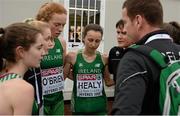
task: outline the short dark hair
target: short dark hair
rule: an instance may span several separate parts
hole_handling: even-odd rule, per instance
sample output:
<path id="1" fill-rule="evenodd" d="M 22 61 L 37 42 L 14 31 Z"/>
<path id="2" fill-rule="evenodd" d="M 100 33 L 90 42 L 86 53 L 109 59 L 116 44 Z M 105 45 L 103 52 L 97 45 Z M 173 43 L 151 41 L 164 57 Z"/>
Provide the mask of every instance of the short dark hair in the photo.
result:
<path id="1" fill-rule="evenodd" d="M 116 28 L 122 27 L 123 29 L 124 25 L 124 22 L 121 18 L 116 24 Z"/>
<path id="2" fill-rule="evenodd" d="M 173 39 L 174 43 L 180 44 L 180 24 L 179 23 L 175 21 L 170 21 L 172 22 L 166 23 L 163 24 L 162 29 L 166 30 L 168 33 Z"/>
<path id="3" fill-rule="evenodd" d="M 132 20 L 134 19 L 136 15 L 141 15 L 145 18 L 148 23 L 149 24 L 155 26 L 161 26 L 163 23 L 163 11 L 162 6 L 159 0 L 126 0 L 123 5 L 124 6 L 122 7 L 127 9 L 127 14 L 130 18 Z"/>

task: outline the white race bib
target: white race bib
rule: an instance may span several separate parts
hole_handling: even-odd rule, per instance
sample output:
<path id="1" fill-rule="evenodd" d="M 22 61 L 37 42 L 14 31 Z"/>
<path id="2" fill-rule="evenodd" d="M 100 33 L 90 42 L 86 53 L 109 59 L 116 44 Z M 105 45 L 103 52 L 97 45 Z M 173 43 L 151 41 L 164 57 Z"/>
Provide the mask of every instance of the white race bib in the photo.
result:
<path id="1" fill-rule="evenodd" d="M 46 95 L 55 93 L 63 90 L 64 88 L 64 84 L 63 71 L 63 67 L 55 67 L 57 68 L 43 69 L 42 69 L 41 73 L 42 77 L 43 93 L 43 95 Z"/>
<path id="2" fill-rule="evenodd" d="M 80 97 L 93 97 L 102 96 L 103 84 L 102 78 L 102 74 L 77 74 L 77 96 Z"/>

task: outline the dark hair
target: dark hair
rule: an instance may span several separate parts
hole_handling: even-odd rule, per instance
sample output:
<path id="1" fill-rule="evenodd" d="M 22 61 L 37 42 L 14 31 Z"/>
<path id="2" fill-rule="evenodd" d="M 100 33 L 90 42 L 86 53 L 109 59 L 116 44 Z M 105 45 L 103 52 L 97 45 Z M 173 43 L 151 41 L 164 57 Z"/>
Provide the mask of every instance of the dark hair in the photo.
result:
<path id="1" fill-rule="evenodd" d="M 180 44 L 180 24 L 179 26 L 178 22 L 172 21 L 168 23 L 164 23 L 162 27 L 162 29 L 166 30 L 171 37 L 172 37 L 174 42 L 178 44 Z"/>
<path id="2" fill-rule="evenodd" d="M 124 25 L 124 22 L 121 18 L 116 24 L 116 28 L 121 28 L 122 27 L 123 29 Z"/>
<path id="3" fill-rule="evenodd" d="M 126 0 L 123 5 L 124 6 L 122 7 L 127 9 L 127 14 L 130 18 L 132 20 L 134 19 L 136 15 L 140 15 L 144 17 L 149 24 L 155 26 L 159 26 L 163 24 L 163 11 L 162 6 L 159 0 Z"/>
<path id="4" fill-rule="evenodd" d="M 51 19 L 53 14 L 57 13 L 58 14 L 67 14 L 67 11 L 62 4 L 57 3 L 53 2 L 48 2 L 50 3 L 45 3 L 45 4 L 41 6 L 36 17 L 37 20 L 39 20 L 47 22 Z"/>
<path id="5" fill-rule="evenodd" d="M 102 36 L 103 34 L 103 30 L 101 26 L 97 24 L 90 24 L 86 25 L 86 27 L 84 28 L 83 35 L 83 40 L 87 34 L 87 32 L 93 30 L 93 31 L 97 31 L 101 33 Z"/>
<path id="6" fill-rule="evenodd" d="M 28 50 L 32 44 L 34 44 L 36 42 L 37 34 L 41 33 L 39 32 L 41 31 L 32 26 L 28 24 L 24 23 L 15 23 L 10 25 L 4 29 L 1 28 L 0 31 L 1 36 L 0 37 L 0 69 L 2 69 L 3 61 L 3 59 L 7 60 L 9 62 L 16 62 L 15 50 L 17 46 L 21 46 L 26 50 Z"/>

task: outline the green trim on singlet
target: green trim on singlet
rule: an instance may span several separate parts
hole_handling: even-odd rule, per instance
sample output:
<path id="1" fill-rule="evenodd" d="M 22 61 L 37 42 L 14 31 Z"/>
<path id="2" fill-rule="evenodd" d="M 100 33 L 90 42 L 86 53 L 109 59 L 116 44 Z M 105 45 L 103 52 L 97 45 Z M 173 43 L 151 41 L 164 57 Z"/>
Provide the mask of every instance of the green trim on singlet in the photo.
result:
<path id="1" fill-rule="evenodd" d="M 4 82 L 8 80 L 10 80 L 16 78 L 21 78 L 21 76 L 17 74 L 13 73 L 6 73 L 8 74 L 3 74 L 0 76 L 1 78 L 0 79 L 0 83 Z"/>
<path id="2" fill-rule="evenodd" d="M 77 86 L 79 86 L 77 83 L 78 79 L 77 80 L 77 75 L 80 74 L 89 75 L 87 74 L 103 75 L 101 76 L 96 76 L 96 80 L 97 78 L 101 80 L 102 78 L 102 83 L 104 82 L 103 79 L 104 70 L 105 66 L 102 60 L 101 55 L 98 51 L 96 54 L 96 56 L 95 60 L 90 63 L 86 62 L 82 55 L 82 50 L 79 50 L 77 56 L 76 61 L 73 67 L 74 80 L 72 98 L 71 104 L 72 106 L 72 110 L 73 114 L 91 114 L 89 115 L 96 114 L 107 114 L 107 98 L 104 89 L 104 84 L 102 84 L 102 96 L 84 97 L 78 97 L 77 94 Z M 97 87 L 91 87 L 95 85 L 91 84 L 93 85 L 87 89 L 93 89 Z M 87 85 L 84 85 L 84 87 L 87 87 Z M 89 79 L 88 82 L 90 82 Z M 80 77 L 83 78 L 85 77 Z M 83 89 L 78 89 L 81 90 Z M 79 85 L 81 86 L 83 85 Z M 91 81 L 92 83 L 92 80 Z"/>

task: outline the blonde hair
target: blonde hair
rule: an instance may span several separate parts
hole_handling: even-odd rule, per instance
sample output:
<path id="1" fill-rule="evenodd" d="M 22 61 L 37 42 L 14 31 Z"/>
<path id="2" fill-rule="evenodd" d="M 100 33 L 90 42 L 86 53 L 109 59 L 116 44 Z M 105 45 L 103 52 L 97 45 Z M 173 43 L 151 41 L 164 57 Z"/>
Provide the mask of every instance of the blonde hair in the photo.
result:
<path id="1" fill-rule="evenodd" d="M 50 25 L 48 23 L 41 21 L 36 20 L 32 18 L 28 18 L 22 21 L 32 26 L 41 31 L 42 34 L 44 30 L 44 28 L 49 28 L 50 30 Z"/>
<path id="2" fill-rule="evenodd" d="M 38 29 L 42 32 L 43 32 L 44 28 L 50 28 L 50 25 L 48 23 L 41 21 L 34 20 L 34 21 L 29 22 L 29 24 Z"/>

